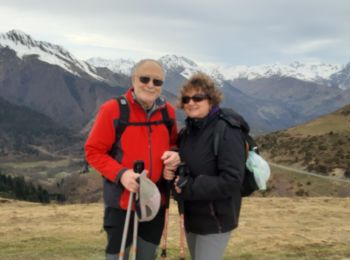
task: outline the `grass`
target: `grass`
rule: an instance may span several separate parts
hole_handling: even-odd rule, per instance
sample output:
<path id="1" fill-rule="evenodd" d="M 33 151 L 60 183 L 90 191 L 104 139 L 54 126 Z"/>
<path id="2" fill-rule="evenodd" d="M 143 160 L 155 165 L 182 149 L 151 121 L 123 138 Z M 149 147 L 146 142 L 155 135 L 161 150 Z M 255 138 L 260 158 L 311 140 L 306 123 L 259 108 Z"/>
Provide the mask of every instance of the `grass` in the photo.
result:
<path id="1" fill-rule="evenodd" d="M 336 133 L 345 132 L 349 132 L 350 126 L 350 105 L 348 105 L 332 113 L 325 115 L 313 120 L 297 126 L 290 128 L 285 132 L 287 132 L 293 135 L 310 135 L 312 136 L 325 134 L 331 132 L 338 132 Z"/>
<path id="2" fill-rule="evenodd" d="M 263 198 L 252 197 L 244 198 L 239 227 L 233 233 L 223 259 L 342 259 L 350 257 L 350 224 L 348 220 L 350 215 L 350 198 L 335 198 L 329 197 L 307 198 Z M 105 234 L 102 230 L 102 219 L 103 205 L 99 203 L 87 204 L 65 205 L 50 204 L 50 205 L 13 201 L 2 199 L 0 205 L 0 259 L 104 259 Z M 179 220 L 176 207 L 172 203 L 169 218 L 168 259 L 178 259 L 179 255 Z"/>
<path id="3" fill-rule="evenodd" d="M 350 127 L 350 121 L 346 120 L 346 119 L 343 115 L 335 114 L 330 114 L 309 122 L 302 125 L 302 127 L 300 126 L 293 127 L 287 130 L 286 132 L 287 132 L 294 135 L 299 134 L 304 136 L 311 135 L 311 136 L 320 135 L 331 132 L 331 131 L 336 132 L 348 132 Z"/>
<path id="4" fill-rule="evenodd" d="M 42 160 L 38 161 L 18 162 L 6 162 L 2 163 L 2 167 L 7 168 L 5 167 L 9 167 L 17 169 L 40 168 L 47 168 L 62 167 L 67 166 L 72 162 L 68 159 L 63 159 L 61 160 Z"/>

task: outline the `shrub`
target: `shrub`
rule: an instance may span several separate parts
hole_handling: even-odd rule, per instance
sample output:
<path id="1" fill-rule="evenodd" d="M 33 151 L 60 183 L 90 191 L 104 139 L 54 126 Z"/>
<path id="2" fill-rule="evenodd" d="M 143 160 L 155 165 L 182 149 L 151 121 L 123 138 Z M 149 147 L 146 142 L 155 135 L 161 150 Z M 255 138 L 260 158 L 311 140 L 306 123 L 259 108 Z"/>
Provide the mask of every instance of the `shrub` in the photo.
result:
<path id="1" fill-rule="evenodd" d="M 327 145 L 324 144 L 320 144 L 319 147 L 320 151 L 321 149 L 322 151 L 327 150 Z"/>
<path id="2" fill-rule="evenodd" d="M 346 178 L 350 178 L 350 167 L 345 171 L 344 175 Z"/>

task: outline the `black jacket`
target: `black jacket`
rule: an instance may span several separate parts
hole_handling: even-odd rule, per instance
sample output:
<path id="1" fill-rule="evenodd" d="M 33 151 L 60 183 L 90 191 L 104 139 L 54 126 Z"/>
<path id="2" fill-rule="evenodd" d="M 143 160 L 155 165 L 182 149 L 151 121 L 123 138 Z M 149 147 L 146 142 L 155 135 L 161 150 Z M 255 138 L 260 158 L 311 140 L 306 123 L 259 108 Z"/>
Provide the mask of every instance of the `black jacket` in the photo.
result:
<path id="1" fill-rule="evenodd" d="M 214 146 L 213 142 L 215 125 L 220 120 L 218 116 L 219 112 L 212 112 L 205 118 L 199 120 L 187 119 L 185 128 L 180 136 L 179 146 L 179 150 L 181 158 L 189 167 L 189 179 L 180 196 L 184 201 L 185 211 L 185 227 L 187 232 L 192 232 L 198 234 L 209 234 L 227 232 L 237 227 L 241 205 L 241 199 L 240 188 L 243 177 L 245 165 L 245 149 L 243 139 L 240 128 L 226 127 L 224 135 L 224 142 L 220 142 L 219 152 L 217 158 L 214 154 Z"/>

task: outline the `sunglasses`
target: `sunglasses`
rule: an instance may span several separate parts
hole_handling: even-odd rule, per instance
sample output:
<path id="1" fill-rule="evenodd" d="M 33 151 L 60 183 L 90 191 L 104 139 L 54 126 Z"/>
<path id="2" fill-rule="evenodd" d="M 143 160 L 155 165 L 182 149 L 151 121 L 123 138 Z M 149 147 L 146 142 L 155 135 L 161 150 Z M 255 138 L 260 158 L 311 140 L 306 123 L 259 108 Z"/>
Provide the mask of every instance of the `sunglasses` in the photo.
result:
<path id="1" fill-rule="evenodd" d="M 194 102 L 200 102 L 208 98 L 209 97 L 205 94 L 196 94 L 192 96 L 183 96 L 182 99 L 181 98 L 183 104 L 188 104 L 192 99 L 193 101 Z"/>
<path id="2" fill-rule="evenodd" d="M 150 81 L 152 79 L 153 83 L 154 86 L 161 87 L 163 84 L 163 80 L 153 78 L 149 77 L 150 76 L 140 76 L 139 78 L 140 82 L 144 84 L 148 84 Z"/>

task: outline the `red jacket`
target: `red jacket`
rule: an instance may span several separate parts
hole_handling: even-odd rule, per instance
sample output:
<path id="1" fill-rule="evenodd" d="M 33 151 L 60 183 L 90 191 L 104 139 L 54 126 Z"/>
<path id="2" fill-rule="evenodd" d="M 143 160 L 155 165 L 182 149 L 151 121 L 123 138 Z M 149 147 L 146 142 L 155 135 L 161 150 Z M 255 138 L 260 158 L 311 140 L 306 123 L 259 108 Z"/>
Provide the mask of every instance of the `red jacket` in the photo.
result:
<path id="1" fill-rule="evenodd" d="M 128 126 L 124 131 L 119 142 L 116 158 L 112 158 L 108 153 L 115 142 L 115 128 L 114 123 L 119 117 L 119 107 L 118 102 L 114 99 L 107 101 L 101 106 L 98 114 L 92 129 L 85 144 L 85 152 L 88 163 L 100 173 L 104 178 L 104 201 L 107 206 L 127 209 L 128 199 L 130 194 L 121 184 L 119 180 L 123 172 L 133 168 L 133 162 L 136 160 L 143 160 L 145 164 L 145 169 L 149 171 L 148 177 L 156 184 L 162 177 L 163 163 L 160 158 L 164 152 L 171 149 L 176 144 L 177 132 L 174 107 L 160 98 L 156 100 L 157 108 L 148 119 L 147 114 L 143 108 L 134 100 L 132 93 L 133 89 L 130 89 L 126 94 L 130 109 L 129 122 L 141 122 L 162 120 L 161 108 L 167 106 L 169 117 L 174 120 L 171 137 L 165 124 L 142 126 Z"/>

